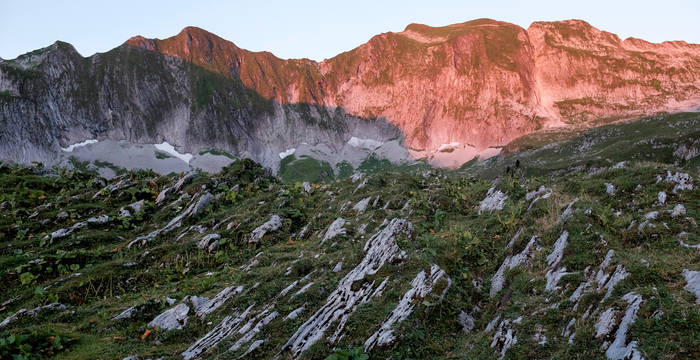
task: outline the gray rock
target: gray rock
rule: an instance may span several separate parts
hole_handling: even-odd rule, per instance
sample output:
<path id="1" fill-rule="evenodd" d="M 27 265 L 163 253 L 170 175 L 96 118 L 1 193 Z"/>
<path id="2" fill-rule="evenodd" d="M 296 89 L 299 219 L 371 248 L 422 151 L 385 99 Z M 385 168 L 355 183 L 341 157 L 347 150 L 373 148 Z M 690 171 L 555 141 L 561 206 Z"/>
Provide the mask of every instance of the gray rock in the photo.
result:
<path id="1" fill-rule="evenodd" d="M 271 311 L 271 306 L 264 310 L 260 313 L 238 332 L 242 335 L 229 349 L 229 351 L 236 351 L 242 347 L 245 344 L 252 340 L 257 334 L 261 332 L 264 326 L 268 324 L 278 316 L 278 311 Z"/>
<path id="2" fill-rule="evenodd" d="M 69 233 L 67 229 L 62 228 L 55 231 L 50 234 L 50 238 L 53 240 L 58 239 L 65 237 L 69 235 Z"/>
<path id="3" fill-rule="evenodd" d="M 536 240 L 537 242 L 537 237 L 533 236 L 523 250 L 516 255 L 508 255 L 497 271 L 494 275 L 491 282 L 491 288 L 489 293 L 490 297 L 494 297 L 498 292 L 502 290 L 505 279 L 505 275 L 506 271 L 527 263 L 534 255 L 535 248 L 537 247 Z"/>
<path id="4" fill-rule="evenodd" d="M 87 221 L 90 224 L 103 224 L 108 222 L 109 220 L 109 216 L 102 214 L 104 215 L 102 215 L 95 217 L 88 218 Z"/>
<path id="5" fill-rule="evenodd" d="M 569 234 L 568 231 L 564 230 L 559 237 L 555 243 L 553 251 L 547 257 L 547 262 L 549 266 L 554 266 L 560 262 L 563 256 L 563 253 L 568 243 L 568 238 Z"/>
<path id="6" fill-rule="evenodd" d="M 508 196 L 499 190 L 496 190 L 494 186 L 488 190 L 487 195 L 480 203 L 478 213 L 481 214 L 485 211 L 492 212 L 496 210 L 502 210 L 508 197 Z"/>
<path id="7" fill-rule="evenodd" d="M 637 341 L 632 341 L 627 343 L 626 338 L 629 327 L 636 319 L 638 311 L 642 302 L 642 296 L 632 292 L 625 295 L 622 299 L 628 303 L 628 306 L 615 334 L 615 338 L 606 351 L 606 357 L 611 360 L 642 360 L 643 358 L 637 347 Z"/>
<path id="8" fill-rule="evenodd" d="M 132 217 L 131 212 L 127 209 L 123 207 L 119 209 L 118 216 L 121 217 L 128 217 L 128 218 Z"/>
<path id="9" fill-rule="evenodd" d="M 606 193 L 611 196 L 615 195 L 616 191 L 616 190 L 613 184 L 609 183 L 605 183 Z"/>
<path id="10" fill-rule="evenodd" d="M 112 320 L 116 320 L 129 319 L 133 317 L 134 315 L 138 313 L 139 309 L 137 306 L 132 306 L 123 311 L 123 312 L 112 317 Z"/>
<path id="11" fill-rule="evenodd" d="M 23 317 L 36 317 L 40 312 L 52 310 L 53 311 L 62 311 L 68 309 L 65 305 L 58 303 L 53 303 L 46 305 L 37 307 L 29 310 L 25 309 L 21 309 L 16 312 L 12 315 L 4 319 L 0 324 L 0 329 L 4 328 L 11 323 L 16 321 Z"/>
<path id="12" fill-rule="evenodd" d="M 248 357 L 251 353 L 259 348 L 264 342 L 264 340 L 260 339 L 262 340 L 257 340 L 253 342 L 244 354 L 239 357 L 239 359 L 248 358 Z"/>
<path id="13" fill-rule="evenodd" d="M 143 199 L 128 205 L 126 206 L 130 208 L 135 212 L 133 213 L 138 213 L 142 211 L 144 204 L 145 203 Z"/>
<path id="14" fill-rule="evenodd" d="M 351 177 L 351 181 L 354 183 L 361 179 L 363 179 L 365 176 L 365 174 L 361 172 L 355 172 Z"/>
<path id="15" fill-rule="evenodd" d="M 528 212 L 534 206 L 537 201 L 549 198 L 553 193 L 552 189 L 546 187 L 542 185 L 536 190 L 531 191 L 526 194 L 526 201 L 531 201 L 528 207 Z"/>
<path id="16" fill-rule="evenodd" d="M 594 326 L 596 332 L 595 337 L 600 339 L 608 335 L 613 329 L 616 325 L 618 312 L 612 308 L 605 311 L 600 315 L 598 320 Z"/>
<path id="17" fill-rule="evenodd" d="M 184 360 L 190 360 L 199 357 L 218 345 L 222 341 L 241 329 L 245 323 L 243 322 L 250 314 L 253 304 L 244 311 L 242 313 L 235 309 L 232 314 L 227 316 L 215 327 L 201 338 L 199 339 L 181 354 Z"/>
<path id="18" fill-rule="evenodd" d="M 334 238 L 340 235 L 347 235 L 347 230 L 343 226 L 347 223 L 344 219 L 339 217 L 331 223 L 324 236 L 321 242 L 321 244 L 325 243 L 326 241 Z"/>
<path id="19" fill-rule="evenodd" d="M 559 221 L 563 222 L 567 221 L 569 217 L 573 214 L 573 205 L 580 199 L 576 198 L 570 203 L 569 203 L 563 212 L 560 216 Z"/>
<path id="20" fill-rule="evenodd" d="M 535 333 L 533 336 L 533 340 L 537 342 L 539 345 L 543 345 L 547 344 L 548 340 L 545 334 L 544 335 L 545 330 L 543 326 L 539 324 L 538 323 L 535 327 Z"/>
<path id="21" fill-rule="evenodd" d="M 60 221 L 62 221 L 68 219 L 70 215 L 69 214 L 67 211 L 61 211 L 56 215 L 56 219 Z"/>
<path id="22" fill-rule="evenodd" d="M 303 306 L 301 306 L 288 314 L 285 318 L 285 320 L 293 320 L 297 318 L 305 309 L 305 307 Z"/>
<path id="23" fill-rule="evenodd" d="M 190 201 L 186 209 L 173 219 L 164 227 L 153 231 L 146 235 L 139 236 L 128 244 L 127 247 L 130 248 L 135 245 L 144 245 L 155 238 L 162 233 L 166 233 L 182 225 L 182 221 L 186 218 L 196 216 L 208 206 L 213 197 L 210 193 L 207 192 L 199 197 L 200 198 L 195 197 Z"/>
<path id="24" fill-rule="evenodd" d="M 63 228 L 55 231 L 50 234 L 47 235 L 43 238 L 52 240 L 64 238 L 70 235 L 74 232 L 88 225 L 88 221 L 84 221 L 80 222 L 74 223 L 72 227 L 68 229 Z"/>
<path id="25" fill-rule="evenodd" d="M 216 234 L 209 234 L 205 236 L 197 243 L 197 247 L 200 249 L 206 250 L 211 253 L 212 252 L 213 252 L 218 244 L 218 240 L 222 237 L 220 236 L 222 235 L 214 233 Z"/>
<path id="26" fill-rule="evenodd" d="M 208 192 L 205 193 L 205 194 L 201 196 L 195 206 L 192 210 L 188 216 L 195 216 L 199 214 L 205 209 L 207 208 L 213 198 L 212 194 Z"/>
<path id="27" fill-rule="evenodd" d="M 468 334 L 474 329 L 475 325 L 475 320 L 473 316 L 469 313 L 466 312 L 462 310 L 458 316 L 458 321 L 462 327 L 463 333 Z"/>
<path id="28" fill-rule="evenodd" d="M 236 295 L 240 294 L 243 290 L 243 286 L 232 286 L 224 288 L 211 299 L 200 297 L 190 297 L 190 301 L 194 308 L 195 313 L 201 318 L 213 312 L 225 303 L 229 299 Z"/>
<path id="29" fill-rule="evenodd" d="M 169 195 L 173 192 L 174 188 L 172 187 L 167 187 L 160 191 L 156 199 L 155 204 L 159 206 L 167 199 L 168 195 Z"/>
<path id="30" fill-rule="evenodd" d="M 365 255 L 358 265 L 354 268 L 340 280 L 337 287 L 328 297 L 323 305 L 303 324 L 296 331 L 283 347 L 290 352 L 292 357 L 297 357 L 304 351 L 323 338 L 324 334 L 333 324 L 337 323 L 335 331 L 328 339 L 332 344 L 340 337 L 348 318 L 358 306 L 381 294 L 387 282 L 387 277 L 377 285 L 378 280 L 363 283 L 359 288 L 352 285 L 357 281 L 363 279 L 369 274 L 375 274 L 385 263 L 403 259 L 406 255 L 401 251 L 396 243 L 396 237 L 400 234 L 410 235 L 413 230 L 412 224 L 404 219 L 393 219 L 386 227 L 368 240 L 364 247 Z"/>
<path id="31" fill-rule="evenodd" d="M 359 213 L 364 213 L 364 212 L 368 206 L 371 199 L 371 197 L 366 197 L 355 204 L 352 209 L 358 212 Z"/>
<path id="32" fill-rule="evenodd" d="M 252 243 L 257 243 L 269 232 L 275 231 L 279 229 L 282 225 L 281 218 L 277 215 L 272 215 L 269 220 L 252 231 L 247 242 Z"/>
<path id="33" fill-rule="evenodd" d="M 186 324 L 190 307 L 183 303 L 181 303 L 174 307 L 167 310 L 159 315 L 150 322 L 148 324 L 149 327 L 156 327 L 167 331 L 177 329 L 182 329 Z"/>
<path id="34" fill-rule="evenodd" d="M 663 191 L 662 191 L 658 193 L 658 201 L 661 205 L 665 204 L 667 198 L 667 194 Z"/>
<path id="35" fill-rule="evenodd" d="M 110 194 L 119 190 L 121 190 L 135 185 L 136 183 L 128 178 L 124 177 L 119 180 L 115 182 L 108 185 L 101 190 L 94 194 L 92 198 L 94 199 L 100 196 Z"/>
<path id="36" fill-rule="evenodd" d="M 671 212 L 671 216 L 674 217 L 685 215 L 686 211 L 685 206 L 682 204 L 677 204 Z"/>
<path id="37" fill-rule="evenodd" d="M 174 186 L 173 190 L 176 192 L 180 191 L 185 186 L 189 184 L 195 179 L 199 177 L 199 174 L 195 172 L 188 172 L 188 173 L 178 180 Z"/>
<path id="38" fill-rule="evenodd" d="M 390 344 L 395 340 L 394 327 L 406 319 L 413 311 L 416 304 L 420 302 L 433 291 L 434 286 L 439 282 L 443 281 L 447 283 L 443 289 L 439 299 L 442 299 L 449 288 L 451 284 L 451 280 L 439 266 L 434 264 L 431 267 L 429 275 L 423 270 L 417 274 L 411 283 L 411 288 L 403 295 L 398 304 L 386 320 L 381 324 L 380 328 L 365 341 L 364 346 L 366 352 L 377 346 L 384 346 Z"/>
<path id="39" fill-rule="evenodd" d="M 694 186 L 693 185 L 693 179 L 689 174 L 677 172 L 672 174 L 670 171 L 667 171 L 667 175 L 664 182 L 670 183 L 674 185 L 672 192 L 675 194 L 679 191 L 689 190 L 693 190 Z"/>
<path id="40" fill-rule="evenodd" d="M 623 265 L 618 264 L 615 270 L 608 280 L 604 283 L 598 282 L 598 290 L 605 289 L 606 293 L 601 301 L 601 303 L 610 297 L 616 285 L 623 280 L 629 276 L 629 274 Z"/>
<path id="41" fill-rule="evenodd" d="M 692 271 L 685 268 L 682 273 L 685 279 L 687 284 L 684 289 L 690 292 L 695 294 L 696 298 L 696 304 L 700 305 L 700 271 Z"/>
<path id="42" fill-rule="evenodd" d="M 367 184 L 369 179 L 368 178 L 364 178 L 362 182 L 357 186 L 353 192 L 354 195 L 357 191 L 358 191 L 364 188 Z"/>
<path id="43" fill-rule="evenodd" d="M 522 320 L 522 316 L 514 320 L 503 320 L 499 325 L 494 336 L 492 341 L 490 345 L 491 348 L 495 348 L 500 354 L 500 358 L 502 359 L 510 348 L 517 343 L 517 337 L 515 331 L 515 324 L 519 324 Z"/>

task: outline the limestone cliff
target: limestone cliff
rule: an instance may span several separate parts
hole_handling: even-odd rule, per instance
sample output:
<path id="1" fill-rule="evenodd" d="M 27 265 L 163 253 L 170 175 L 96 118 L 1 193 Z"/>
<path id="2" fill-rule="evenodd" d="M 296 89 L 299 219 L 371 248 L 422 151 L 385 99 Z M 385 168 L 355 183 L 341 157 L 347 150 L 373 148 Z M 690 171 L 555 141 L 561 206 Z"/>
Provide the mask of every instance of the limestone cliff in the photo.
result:
<path id="1" fill-rule="evenodd" d="M 188 27 L 175 36 L 164 40 L 135 37 L 108 53 L 82 58 L 69 45 L 60 43 L 0 64 L 1 122 L 9 130 L 0 135 L 2 158 L 24 161 L 49 158 L 57 142 L 62 144 L 92 137 L 118 138 L 137 142 L 166 140 L 190 151 L 214 147 L 250 156 L 267 165 L 274 163 L 278 152 L 303 142 L 341 147 L 352 136 L 382 140 L 404 136 L 406 147 L 419 151 L 434 151 L 444 145 L 457 143 L 479 149 L 504 145 L 515 138 L 549 126 L 591 126 L 602 120 L 632 118 L 659 112 L 692 109 L 700 104 L 700 46 L 677 41 L 654 44 L 631 38 L 625 40 L 578 20 L 533 23 L 528 29 L 486 18 L 443 27 L 410 24 L 403 32 L 379 34 L 361 46 L 321 62 L 304 59 L 281 59 L 268 52 L 250 52 L 200 28 Z"/>

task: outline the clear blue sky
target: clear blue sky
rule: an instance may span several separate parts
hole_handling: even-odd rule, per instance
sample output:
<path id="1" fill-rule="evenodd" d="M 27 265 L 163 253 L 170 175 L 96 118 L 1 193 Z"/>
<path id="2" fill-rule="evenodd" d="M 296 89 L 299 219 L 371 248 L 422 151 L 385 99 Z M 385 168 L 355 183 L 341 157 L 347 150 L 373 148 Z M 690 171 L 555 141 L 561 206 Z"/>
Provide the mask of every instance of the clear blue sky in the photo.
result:
<path id="1" fill-rule="evenodd" d="M 83 56 L 106 51 L 117 46 L 133 35 L 162 38 L 172 36 L 188 25 L 201 27 L 250 50 L 267 50 L 283 58 L 305 57 L 320 60 L 354 48 L 378 33 L 403 30 L 411 22 L 440 26 L 485 17 L 511 22 L 527 28 L 532 21 L 545 20 L 582 19 L 601 29 L 616 33 L 623 38 L 633 36 L 656 42 L 667 40 L 683 40 L 700 44 L 700 0 L 604 0 L 586 0 L 578 1 L 556 0 L 507 1 L 485 0 L 471 1 L 408 0 L 294 1 L 261 0 L 251 1 L 148 1 L 88 1 L 82 0 L 68 1 L 0 0 L 0 57 L 9 59 L 60 40 L 72 43 Z"/>

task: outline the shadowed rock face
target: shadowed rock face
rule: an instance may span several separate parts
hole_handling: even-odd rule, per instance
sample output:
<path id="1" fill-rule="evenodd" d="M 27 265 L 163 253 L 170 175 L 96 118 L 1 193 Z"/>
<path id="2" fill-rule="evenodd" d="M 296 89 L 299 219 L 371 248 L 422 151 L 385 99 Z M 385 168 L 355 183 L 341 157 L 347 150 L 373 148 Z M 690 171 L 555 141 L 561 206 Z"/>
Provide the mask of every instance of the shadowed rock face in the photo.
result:
<path id="1" fill-rule="evenodd" d="M 381 141 L 401 138 L 401 132 L 383 119 L 362 119 L 345 113 L 342 109 L 303 103 L 283 104 L 273 99 L 267 99 L 247 87 L 236 77 L 225 77 L 179 58 L 125 45 L 106 53 L 83 59 L 69 44 L 58 42 L 51 46 L 11 61 L 0 61 L 0 84 L 3 95 L 0 99 L 0 159 L 22 162 L 37 161 L 53 163 L 63 147 L 87 139 L 110 139 L 149 144 L 167 141 L 186 153 L 209 149 L 220 149 L 245 157 L 250 157 L 269 167 L 276 167 L 280 159 L 278 154 L 303 142 L 311 145 L 323 144 L 332 150 L 340 150 L 353 136 L 368 137 Z"/>
<path id="2" fill-rule="evenodd" d="M 0 135 L 0 157 L 14 161 L 51 160 L 58 146 L 91 138 L 122 139 L 135 142 L 158 143 L 165 140 L 186 151 L 217 148 L 253 158 L 272 168 L 279 162 L 278 153 L 304 142 L 340 148 L 352 136 L 382 140 L 404 136 L 407 147 L 416 150 L 435 150 L 444 144 L 459 143 L 479 149 L 506 144 L 513 139 L 544 127 L 568 124 L 587 125 L 599 119 L 636 117 L 660 111 L 686 110 L 700 105 L 700 46 L 679 42 L 650 43 L 637 39 L 620 40 L 616 35 L 599 30 L 582 21 L 536 22 L 527 29 L 507 23 L 483 19 L 437 28 L 412 23 L 403 32 L 379 34 L 361 46 L 321 62 L 304 59 L 282 60 L 267 52 L 250 52 L 199 28 L 189 27 L 173 37 L 164 40 L 135 37 L 110 52 L 83 59 L 69 44 L 59 43 L 0 64 L 0 124 L 9 130 Z"/>

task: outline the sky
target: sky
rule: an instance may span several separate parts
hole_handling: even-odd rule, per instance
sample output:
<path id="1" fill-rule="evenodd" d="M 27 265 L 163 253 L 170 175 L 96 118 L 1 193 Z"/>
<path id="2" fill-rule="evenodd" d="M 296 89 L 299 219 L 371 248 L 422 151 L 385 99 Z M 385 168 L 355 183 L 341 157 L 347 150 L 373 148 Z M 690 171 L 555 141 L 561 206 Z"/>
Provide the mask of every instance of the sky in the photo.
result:
<path id="1" fill-rule="evenodd" d="M 29 51 L 50 45 L 57 40 L 69 42 L 84 56 L 110 50 L 135 35 L 162 39 L 176 34 L 186 26 L 198 26 L 235 43 L 240 47 L 255 51 L 270 51 L 282 58 L 306 58 L 321 60 L 351 49 L 367 41 L 374 35 L 389 31 L 400 32 L 410 23 L 442 26 L 485 17 L 517 24 L 527 28 L 531 22 L 576 19 L 586 20 L 597 28 L 618 34 L 623 39 L 630 36 L 656 42 L 667 40 L 683 40 L 693 43 L 700 43 L 700 0 L 604 0 L 569 1 L 565 0 L 508 0 L 449 1 L 429 0 L 415 1 L 411 0 L 291 1 L 264 0 L 248 1 L 171 0 L 167 1 L 131 0 L 113 1 L 57 0 L 45 1 L 23 0 L 0 0 L 0 58 L 11 59 Z"/>

